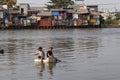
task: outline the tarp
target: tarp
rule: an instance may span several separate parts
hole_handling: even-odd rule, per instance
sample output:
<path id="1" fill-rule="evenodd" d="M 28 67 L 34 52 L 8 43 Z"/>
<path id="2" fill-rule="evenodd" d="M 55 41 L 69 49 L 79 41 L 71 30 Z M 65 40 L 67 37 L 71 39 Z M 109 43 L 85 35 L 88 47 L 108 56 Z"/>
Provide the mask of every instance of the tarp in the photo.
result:
<path id="1" fill-rule="evenodd" d="M 59 11 L 52 11 L 52 15 L 55 16 L 59 15 Z"/>
<path id="2" fill-rule="evenodd" d="M 78 19 L 78 14 L 73 14 L 73 19 Z"/>

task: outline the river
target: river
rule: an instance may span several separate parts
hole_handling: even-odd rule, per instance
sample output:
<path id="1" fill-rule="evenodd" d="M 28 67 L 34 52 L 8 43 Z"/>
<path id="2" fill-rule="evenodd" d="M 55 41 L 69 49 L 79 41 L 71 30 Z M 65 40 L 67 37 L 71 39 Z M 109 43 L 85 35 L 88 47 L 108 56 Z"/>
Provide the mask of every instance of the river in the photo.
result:
<path id="1" fill-rule="evenodd" d="M 120 80 L 120 29 L 118 28 L 104 28 L 102 29 L 68 29 L 62 30 L 64 29 L 46 30 L 6 30 L 0 31 L 0 49 L 4 49 L 5 53 L 4 54 L 0 54 L 0 79 L 3 80 Z M 40 46 L 42 46 L 44 51 L 46 52 L 51 45 L 53 48 L 54 56 L 61 60 L 61 62 L 54 64 L 42 64 L 36 63 L 35 64 L 33 55 L 35 54 L 37 49 Z"/>

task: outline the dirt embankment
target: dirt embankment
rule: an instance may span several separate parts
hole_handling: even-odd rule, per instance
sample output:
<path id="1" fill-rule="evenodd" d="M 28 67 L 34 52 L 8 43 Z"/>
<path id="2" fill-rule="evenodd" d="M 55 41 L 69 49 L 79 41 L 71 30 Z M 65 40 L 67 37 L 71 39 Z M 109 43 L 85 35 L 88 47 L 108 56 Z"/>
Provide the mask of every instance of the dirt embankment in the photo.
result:
<path id="1" fill-rule="evenodd" d="M 102 24 L 102 27 L 109 28 L 120 28 L 120 24 Z"/>

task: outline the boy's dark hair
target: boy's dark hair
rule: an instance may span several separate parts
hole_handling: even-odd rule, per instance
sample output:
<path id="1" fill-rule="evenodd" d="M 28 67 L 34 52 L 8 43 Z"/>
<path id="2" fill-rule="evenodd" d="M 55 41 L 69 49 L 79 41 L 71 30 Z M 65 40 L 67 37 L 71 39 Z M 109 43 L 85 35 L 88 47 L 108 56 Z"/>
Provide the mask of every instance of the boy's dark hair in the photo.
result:
<path id="1" fill-rule="evenodd" d="M 39 47 L 38 50 L 41 50 L 42 48 L 43 47 Z"/>
<path id="2" fill-rule="evenodd" d="M 54 48 L 52 47 L 48 47 L 52 49 Z"/>

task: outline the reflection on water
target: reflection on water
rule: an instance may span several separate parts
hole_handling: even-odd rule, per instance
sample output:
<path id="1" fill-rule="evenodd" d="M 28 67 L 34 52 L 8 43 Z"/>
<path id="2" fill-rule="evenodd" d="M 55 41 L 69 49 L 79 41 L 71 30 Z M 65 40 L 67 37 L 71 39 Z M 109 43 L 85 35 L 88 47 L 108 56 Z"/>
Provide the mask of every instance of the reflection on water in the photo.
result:
<path id="1" fill-rule="evenodd" d="M 56 63 L 47 63 L 46 65 L 49 73 L 52 75 L 53 75 L 53 69 L 56 65 Z"/>
<path id="2" fill-rule="evenodd" d="M 45 64 L 43 63 L 35 62 L 35 67 L 38 68 L 39 72 L 38 74 L 42 77 L 43 76 L 43 72 L 45 69 Z"/>
<path id="3" fill-rule="evenodd" d="M 40 80 L 38 79 L 45 80 L 89 80 L 118 80 L 120 79 L 119 75 L 120 71 L 119 70 L 120 64 L 119 59 L 120 61 L 120 53 L 119 55 L 120 49 L 119 51 L 120 43 L 120 39 L 119 35 L 120 33 L 120 29 L 71 29 L 67 30 L 10 30 L 0 31 L 0 49 L 4 49 L 5 50 L 5 54 L 4 55 L 0 54 L 0 76 L 1 80 Z M 47 63 L 39 64 L 41 63 L 36 63 L 35 64 L 33 55 L 35 54 L 36 50 L 39 46 L 42 46 L 45 52 L 47 51 L 50 46 L 54 47 L 53 53 L 54 52 L 55 57 L 56 57 L 62 61 L 62 62 L 56 64 L 52 63 L 46 64 Z"/>

